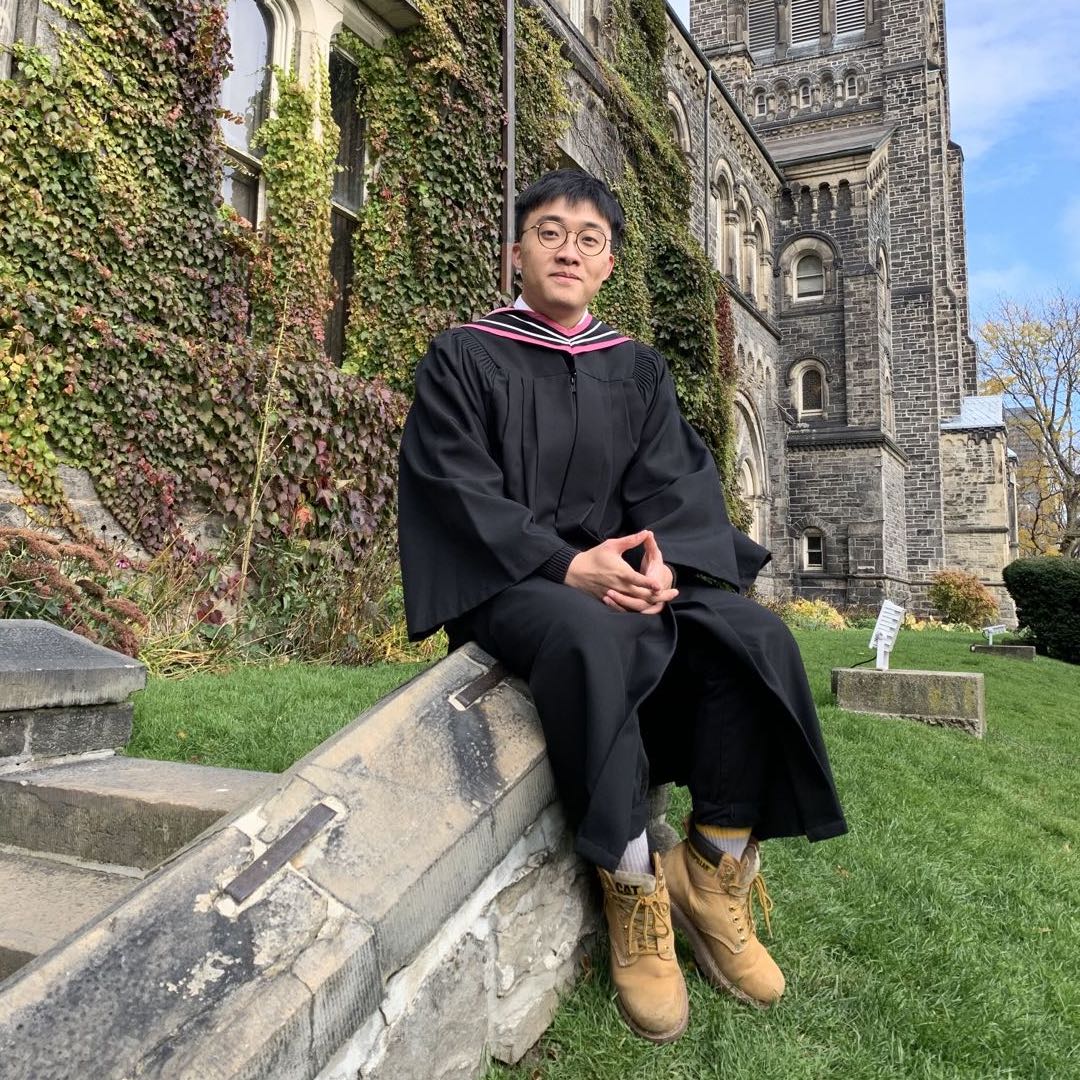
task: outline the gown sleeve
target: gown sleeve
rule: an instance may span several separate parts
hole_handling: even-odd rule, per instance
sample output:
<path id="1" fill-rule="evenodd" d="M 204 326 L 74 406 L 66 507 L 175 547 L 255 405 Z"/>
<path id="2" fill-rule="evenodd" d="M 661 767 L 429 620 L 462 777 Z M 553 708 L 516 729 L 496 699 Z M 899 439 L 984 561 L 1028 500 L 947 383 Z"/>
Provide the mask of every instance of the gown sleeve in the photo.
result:
<path id="1" fill-rule="evenodd" d="M 473 355 L 460 333 L 451 331 L 437 337 L 417 370 L 415 399 L 404 428 L 399 459 L 399 545 L 409 639 L 418 640 L 538 570 L 567 548 L 563 540 L 552 530 L 537 525 L 529 508 L 504 495 L 503 475 L 490 442 L 486 421 L 488 399 L 504 376 L 487 357 Z"/>
<path id="2" fill-rule="evenodd" d="M 624 511 L 624 533 L 652 529 L 666 562 L 727 583 L 745 592 L 772 554 L 730 524 L 721 483 L 710 452 L 680 412 L 668 367 L 656 351 L 639 346 L 635 378 L 647 401 L 647 412 L 638 448 L 624 475 L 621 494 Z"/>

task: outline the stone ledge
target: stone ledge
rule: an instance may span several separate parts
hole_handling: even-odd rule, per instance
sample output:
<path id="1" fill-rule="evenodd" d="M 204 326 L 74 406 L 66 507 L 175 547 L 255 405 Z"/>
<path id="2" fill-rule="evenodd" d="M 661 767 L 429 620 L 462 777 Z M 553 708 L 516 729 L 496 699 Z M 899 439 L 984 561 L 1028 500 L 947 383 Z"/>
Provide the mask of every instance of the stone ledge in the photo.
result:
<path id="1" fill-rule="evenodd" d="M 982 674 L 897 669 L 884 671 L 868 668 L 837 668 L 832 670 L 832 689 L 841 708 L 855 712 L 906 717 L 934 725 L 953 727 L 980 738 L 985 734 L 984 683 Z"/>
<path id="2" fill-rule="evenodd" d="M 80 636 L 41 620 L 1 619 L 0 624 L 0 709 L 8 711 L 108 704 L 127 700 L 132 693 L 145 688 L 146 670 L 141 662 L 91 642 Z"/>
<path id="3" fill-rule="evenodd" d="M 485 991 L 464 1010 L 472 1018 L 461 1061 L 480 1069 L 486 1044 L 512 1058 L 547 1025 L 563 984 L 573 978 L 578 939 L 589 921 L 591 875 L 583 872 L 549 806 L 555 794 L 534 709 L 517 682 L 504 680 L 461 713 L 447 699 L 488 670 L 491 658 L 471 644 L 412 680 L 299 762 L 228 820 L 221 821 L 80 933 L 21 969 L 0 991 L 0 1056 L 11 1079 L 97 1075 L 228 1078 L 274 1075 L 314 1077 L 338 1051 L 355 1057 L 367 1031 L 378 1064 L 363 1075 L 403 1077 L 416 1031 L 442 1040 L 439 987 L 461 989 L 480 979 Z M 508 957 L 515 947 L 499 933 L 520 923 L 497 907 L 504 893 L 485 895 L 485 881 L 514 886 L 533 872 L 539 897 L 568 896 L 568 916 L 552 928 L 562 940 L 547 938 L 548 917 L 521 922 L 520 966 L 534 968 L 541 992 L 534 1002 Z M 338 815 L 240 906 L 224 893 L 225 887 L 319 802 Z M 512 1022 L 489 1013 L 491 985 L 503 988 Z M 554 894 L 542 880 L 545 866 L 567 886 Z M 515 893 L 511 912 L 526 912 L 530 904 Z M 413 972 L 422 955 L 430 958 L 426 977 Z M 469 973 L 454 979 L 454 964 L 468 961 Z M 445 941 L 448 925 L 460 932 L 458 941 Z M 527 829 L 546 813 L 545 825 Z"/>
<path id="4" fill-rule="evenodd" d="M 1036 646 L 1024 645 L 1004 645 L 972 644 L 970 650 L 974 653 L 1030 661 L 1034 661 L 1036 657 Z"/>
<path id="5" fill-rule="evenodd" d="M 278 778 L 272 774 L 135 758 L 109 756 L 102 758 L 15 768 L 0 774 L 0 842 L 31 850 L 44 851 L 93 862 L 151 869 L 224 816 L 236 810 Z"/>

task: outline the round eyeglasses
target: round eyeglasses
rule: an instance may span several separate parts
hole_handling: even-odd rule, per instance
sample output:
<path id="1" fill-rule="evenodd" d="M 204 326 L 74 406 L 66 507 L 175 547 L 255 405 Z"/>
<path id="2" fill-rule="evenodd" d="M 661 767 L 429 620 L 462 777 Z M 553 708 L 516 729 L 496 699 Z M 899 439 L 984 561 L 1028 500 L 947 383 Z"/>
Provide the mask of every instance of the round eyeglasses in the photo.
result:
<path id="1" fill-rule="evenodd" d="M 573 235 L 576 248 L 583 255 L 591 257 L 601 255 L 610 239 L 598 229 L 592 227 L 579 230 L 569 230 L 557 221 L 546 221 L 530 227 L 530 231 L 535 228 L 540 245 L 550 249 L 560 249 L 565 243 L 568 235 Z"/>

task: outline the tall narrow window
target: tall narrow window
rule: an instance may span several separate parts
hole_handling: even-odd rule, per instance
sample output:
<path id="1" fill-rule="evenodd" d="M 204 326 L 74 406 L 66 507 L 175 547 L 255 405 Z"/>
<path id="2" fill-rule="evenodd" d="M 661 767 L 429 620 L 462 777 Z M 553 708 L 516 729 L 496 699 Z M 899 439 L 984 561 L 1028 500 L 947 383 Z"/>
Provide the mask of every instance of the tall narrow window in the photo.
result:
<path id="1" fill-rule="evenodd" d="M 0 78 L 8 78 L 12 76 L 15 66 L 8 47 L 20 41 L 33 43 L 35 36 L 35 27 L 39 0 L 0 0 Z"/>
<path id="2" fill-rule="evenodd" d="M 266 115 L 269 93 L 269 63 L 272 38 L 272 22 L 268 10 L 257 0 L 229 0 L 227 21 L 232 69 L 223 81 L 220 94 L 220 104 L 231 116 L 221 118 L 221 127 L 227 150 L 222 189 L 223 199 L 253 225 L 257 215 L 259 178 L 261 171 L 259 157 L 251 145 L 252 137 Z"/>
<path id="3" fill-rule="evenodd" d="M 805 254 L 799 260 L 796 267 L 795 298 L 802 299 L 819 298 L 824 296 L 825 286 L 824 266 L 821 257 L 815 254 Z"/>
<path id="4" fill-rule="evenodd" d="M 823 381 L 821 372 L 814 366 L 804 371 L 801 377 L 799 415 L 804 416 L 808 414 L 819 414 L 823 411 L 824 403 Z"/>
<path id="5" fill-rule="evenodd" d="M 15 39 L 18 0 L 0 0 L 0 78 L 9 78 L 11 71 L 11 56 L 6 47 L 14 43 Z"/>
<path id="6" fill-rule="evenodd" d="M 791 40 L 793 44 L 815 42 L 819 39 L 821 32 L 821 5 L 820 0 L 791 0 L 790 12 L 791 24 Z"/>
<path id="7" fill-rule="evenodd" d="M 331 258 L 331 271 L 337 287 L 334 307 L 328 317 L 325 342 L 327 355 L 339 365 L 344 357 L 344 341 L 353 281 L 353 243 L 357 225 L 357 216 L 364 198 L 365 128 L 357 103 L 360 86 L 358 68 L 350 58 L 336 48 L 330 53 L 329 70 L 332 114 L 340 132 L 340 137 L 331 206 L 332 245 Z"/>
<path id="8" fill-rule="evenodd" d="M 799 87 L 799 99 L 801 108 L 808 108 L 812 103 L 812 94 L 809 82 L 802 82 Z"/>
<path id="9" fill-rule="evenodd" d="M 865 21 L 866 0 L 836 0 L 836 34 L 842 34 L 865 29 Z"/>
<path id="10" fill-rule="evenodd" d="M 803 570 L 820 571 L 824 569 L 824 538 L 820 531 L 813 529 L 806 531 L 803 535 Z"/>
<path id="11" fill-rule="evenodd" d="M 749 48 L 754 51 L 774 48 L 777 41 L 777 0 L 749 0 Z"/>
<path id="12" fill-rule="evenodd" d="M 755 95 L 755 113 L 757 117 L 765 117 L 767 113 L 767 96 L 765 90 L 759 90 Z"/>
<path id="13" fill-rule="evenodd" d="M 856 99 L 858 95 L 857 78 L 855 74 L 851 73 L 846 76 L 845 83 L 845 98 L 849 100 Z"/>

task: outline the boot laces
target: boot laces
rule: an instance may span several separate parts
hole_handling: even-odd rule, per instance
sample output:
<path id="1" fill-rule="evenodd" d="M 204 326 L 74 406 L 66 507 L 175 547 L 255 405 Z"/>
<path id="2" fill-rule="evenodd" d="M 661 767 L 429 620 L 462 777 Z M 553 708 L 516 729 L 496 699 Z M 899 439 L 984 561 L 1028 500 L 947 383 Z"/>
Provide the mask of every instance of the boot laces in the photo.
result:
<path id="1" fill-rule="evenodd" d="M 747 897 L 747 909 L 752 926 L 753 924 L 753 915 L 750 904 L 750 898 L 751 894 L 755 896 L 761 911 L 768 934 L 772 937 L 771 922 L 771 913 L 774 903 L 767 890 L 763 876 L 759 872 L 753 880 L 751 892 Z"/>
<path id="2" fill-rule="evenodd" d="M 756 927 L 752 904 L 752 900 L 756 900 L 761 912 L 768 934 L 772 937 L 771 918 L 774 902 L 768 892 L 763 876 L 759 872 L 748 885 L 730 885 L 727 890 L 733 902 L 728 907 L 733 916 L 736 928 L 742 931 L 741 920 L 745 918 L 751 932 L 755 933 Z"/>
<path id="3" fill-rule="evenodd" d="M 671 935 L 670 904 L 660 898 L 658 891 L 648 894 L 638 895 L 631 905 L 631 898 L 620 898 L 620 905 L 625 912 L 629 908 L 629 919 L 624 925 L 627 935 L 627 950 L 629 956 L 659 953 L 660 940 Z"/>

